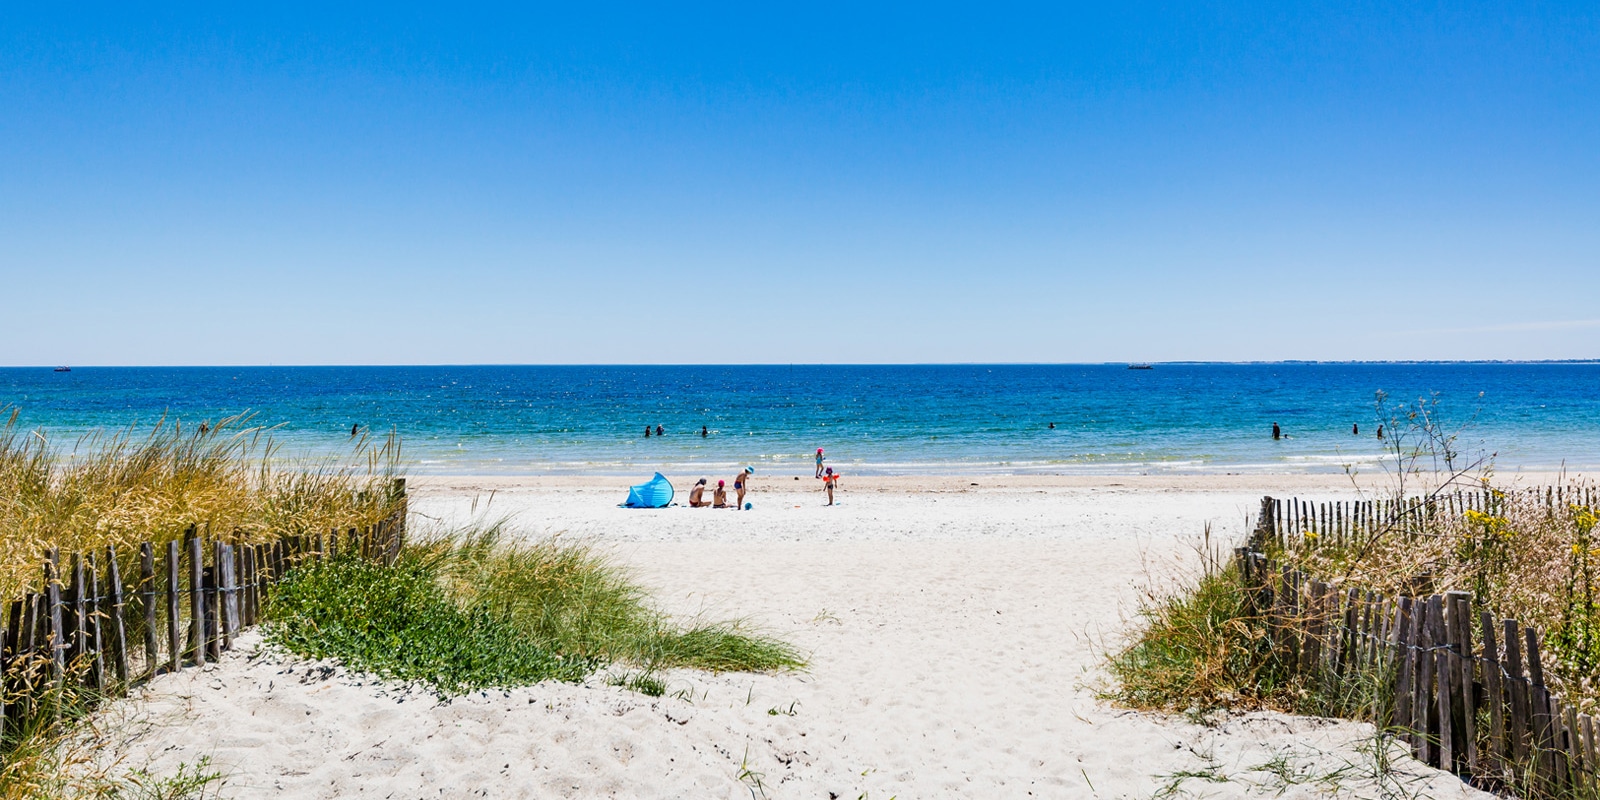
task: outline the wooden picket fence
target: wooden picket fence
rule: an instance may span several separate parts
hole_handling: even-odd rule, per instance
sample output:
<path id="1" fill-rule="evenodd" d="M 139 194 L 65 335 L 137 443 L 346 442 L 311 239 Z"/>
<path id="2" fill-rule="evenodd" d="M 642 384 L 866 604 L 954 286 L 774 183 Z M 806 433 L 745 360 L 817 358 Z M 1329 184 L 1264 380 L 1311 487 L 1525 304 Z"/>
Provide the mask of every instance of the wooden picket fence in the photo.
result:
<path id="1" fill-rule="evenodd" d="M 376 525 L 319 535 L 285 536 L 271 543 L 241 544 L 206 539 L 195 527 L 187 529 L 183 542 L 142 543 L 132 559 L 108 546 L 103 552 L 63 554 L 52 549 L 43 559 L 41 588 L 3 606 L 8 612 L 0 621 L 0 733 L 10 736 L 42 713 L 57 713 L 52 700 L 64 690 L 87 689 L 92 697 L 116 697 L 158 675 L 217 661 L 241 631 L 260 621 L 268 589 L 299 563 L 354 553 L 364 558 L 391 561 L 397 557 L 405 538 L 407 499 L 404 478 L 394 482 L 397 511 Z"/>
<path id="2" fill-rule="evenodd" d="M 1491 512 L 1502 496 L 1476 492 L 1466 495 L 1379 504 L 1317 504 L 1264 498 L 1250 546 L 1235 552 L 1255 611 L 1266 619 L 1280 662 L 1307 681 L 1319 682 L 1325 697 L 1364 697 L 1380 716 L 1379 725 L 1398 732 L 1417 759 L 1486 787 L 1530 797 L 1600 796 L 1594 719 L 1577 711 L 1547 687 L 1541 659 L 1541 633 L 1512 619 L 1496 620 L 1488 610 L 1474 610 L 1472 594 L 1463 591 L 1399 598 L 1329 583 L 1273 562 L 1263 551 L 1263 543 L 1293 538 L 1311 546 L 1331 539 L 1355 542 L 1386 525 L 1405 525 L 1404 517 L 1482 509 Z M 1594 502 L 1592 491 L 1567 499 L 1557 490 L 1540 490 L 1551 502 Z"/>
<path id="3" fill-rule="evenodd" d="M 1458 490 L 1421 497 L 1322 502 L 1293 498 L 1283 499 L 1265 498 L 1256 531 L 1273 537 L 1279 546 L 1314 547 L 1324 544 L 1346 546 L 1359 544 L 1378 534 L 1419 534 L 1433 529 L 1443 518 L 1464 515 L 1468 510 L 1494 515 L 1511 502 L 1518 500 L 1534 500 L 1553 510 L 1573 504 L 1595 507 L 1600 501 L 1600 491 L 1593 487 L 1558 486 L 1524 488 L 1504 491 L 1491 489 Z"/>

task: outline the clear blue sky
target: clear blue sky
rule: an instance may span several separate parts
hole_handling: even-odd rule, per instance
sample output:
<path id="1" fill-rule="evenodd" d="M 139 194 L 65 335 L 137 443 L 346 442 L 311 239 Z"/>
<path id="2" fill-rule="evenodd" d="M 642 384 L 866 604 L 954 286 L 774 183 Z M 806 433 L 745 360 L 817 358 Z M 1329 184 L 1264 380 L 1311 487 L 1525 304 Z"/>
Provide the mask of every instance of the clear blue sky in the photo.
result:
<path id="1" fill-rule="evenodd" d="M 1600 357 L 1600 5 L 1262 2 L 1197 4 L 897 5 L 560 6 L 495 8 L 268 4 L 271 10 L 14 4 L 0 18 L 0 364 L 880 362 Z"/>

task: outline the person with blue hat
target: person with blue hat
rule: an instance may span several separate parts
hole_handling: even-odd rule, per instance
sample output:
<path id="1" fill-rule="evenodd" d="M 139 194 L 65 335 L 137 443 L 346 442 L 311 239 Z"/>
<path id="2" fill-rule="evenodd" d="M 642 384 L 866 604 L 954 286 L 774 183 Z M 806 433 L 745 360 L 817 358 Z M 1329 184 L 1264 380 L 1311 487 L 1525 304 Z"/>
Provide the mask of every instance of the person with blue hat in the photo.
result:
<path id="1" fill-rule="evenodd" d="M 734 488 L 737 494 L 735 508 L 741 510 L 745 510 L 746 506 L 744 499 L 747 491 L 747 483 L 749 478 L 754 472 L 753 466 L 747 466 L 734 477 Z"/>

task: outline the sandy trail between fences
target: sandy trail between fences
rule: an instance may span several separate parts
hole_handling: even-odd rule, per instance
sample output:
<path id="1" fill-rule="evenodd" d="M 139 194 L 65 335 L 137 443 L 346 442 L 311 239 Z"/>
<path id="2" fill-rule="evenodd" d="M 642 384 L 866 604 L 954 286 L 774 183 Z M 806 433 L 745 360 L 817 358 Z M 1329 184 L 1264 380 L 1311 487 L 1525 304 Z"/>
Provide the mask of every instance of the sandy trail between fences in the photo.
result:
<path id="1" fill-rule="evenodd" d="M 1208 522 L 1219 543 L 1235 542 L 1264 492 L 1333 498 L 1350 494 L 1348 480 L 1335 476 L 1172 478 L 902 478 L 848 481 L 836 508 L 823 508 L 813 478 L 757 480 L 751 512 L 618 509 L 626 479 L 416 479 L 413 509 L 426 518 L 459 520 L 488 504 L 489 514 L 511 513 L 531 536 L 558 531 L 613 551 L 676 614 L 744 618 L 801 646 L 812 660 L 804 672 L 764 675 L 669 672 L 667 697 L 652 698 L 606 685 L 601 675 L 581 685 L 552 684 L 464 697 L 445 704 L 348 675 L 251 655 L 250 641 L 215 667 L 160 678 L 117 711 L 145 722 L 130 755 L 163 770 L 207 756 L 230 775 L 225 792 L 234 797 L 640 797 L 727 798 L 1150 797 L 1169 789 L 1179 796 L 1378 796 L 1362 746 L 1372 732 L 1368 726 L 1258 713 L 1212 727 L 1110 707 L 1095 697 L 1101 651 L 1122 636 L 1148 578 L 1194 567 L 1192 545 Z M 1411 796 L 1477 796 L 1452 777 L 1409 762 L 1396 788 Z M 682 491 L 694 482 L 672 475 Z"/>

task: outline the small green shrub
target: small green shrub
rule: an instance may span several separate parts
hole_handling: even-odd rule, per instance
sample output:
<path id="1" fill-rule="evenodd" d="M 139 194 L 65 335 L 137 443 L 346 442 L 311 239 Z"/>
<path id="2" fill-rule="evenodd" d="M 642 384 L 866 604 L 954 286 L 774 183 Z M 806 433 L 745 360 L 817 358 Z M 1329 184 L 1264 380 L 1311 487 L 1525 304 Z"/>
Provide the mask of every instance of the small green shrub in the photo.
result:
<path id="1" fill-rule="evenodd" d="M 350 558 L 308 563 L 290 573 L 270 598 L 268 641 L 301 656 L 338 659 L 351 668 L 389 678 L 427 684 L 444 696 L 483 688 L 528 685 L 547 679 L 579 681 L 597 666 L 592 659 L 558 655 L 532 641 L 501 613 L 481 605 L 458 606 L 446 593 L 427 564 L 409 556 L 391 567 Z"/>

